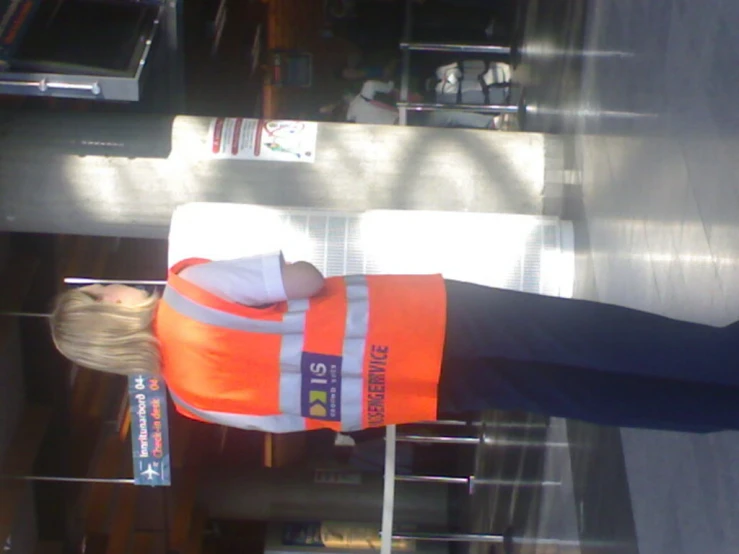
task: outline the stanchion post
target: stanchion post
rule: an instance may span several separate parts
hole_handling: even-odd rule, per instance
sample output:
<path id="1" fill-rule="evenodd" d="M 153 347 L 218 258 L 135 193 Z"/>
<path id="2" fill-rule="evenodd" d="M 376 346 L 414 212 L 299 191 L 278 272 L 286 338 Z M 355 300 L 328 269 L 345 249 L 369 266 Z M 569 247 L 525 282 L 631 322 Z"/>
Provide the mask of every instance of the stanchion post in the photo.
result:
<path id="1" fill-rule="evenodd" d="M 437 52 L 460 53 L 483 54 L 506 56 L 511 56 L 512 52 L 512 48 L 507 46 L 497 45 L 473 44 L 451 43 L 433 43 L 404 41 L 399 44 L 402 51 L 416 51 Z"/>

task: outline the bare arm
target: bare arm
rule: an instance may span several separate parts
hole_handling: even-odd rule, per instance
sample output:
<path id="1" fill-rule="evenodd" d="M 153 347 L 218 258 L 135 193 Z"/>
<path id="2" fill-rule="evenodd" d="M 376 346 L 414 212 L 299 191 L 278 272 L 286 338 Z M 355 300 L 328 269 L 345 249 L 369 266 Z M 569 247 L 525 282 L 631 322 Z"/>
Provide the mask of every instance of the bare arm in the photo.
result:
<path id="1" fill-rule="evenodd" d="M 323 289 L 324 283 L 324 278 L 320 271 L 314 266 L 307 262 L 301 261 L 293 263 L 286 263 L 282 257 L 282 273 L 284 290 L 288 299 L 296 299 L 309 298 L 317 294 Z"/>

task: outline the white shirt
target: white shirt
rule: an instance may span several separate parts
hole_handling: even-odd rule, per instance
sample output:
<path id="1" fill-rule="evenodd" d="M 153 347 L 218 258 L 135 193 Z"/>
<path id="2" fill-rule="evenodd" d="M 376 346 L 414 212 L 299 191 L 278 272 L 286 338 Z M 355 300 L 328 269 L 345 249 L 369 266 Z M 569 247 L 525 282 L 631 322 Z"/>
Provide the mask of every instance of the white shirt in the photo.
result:
<path id="1" fill-rule="evenodd" d="M 393 125 L 398 122 L 398 112 L 395 107 L 375 101 L 374 98 L 377 93 L 390 93 L 394 88 L 394 84 L 392 81 L 385 83 L 381 81 L 371 80 L 365 82 L 360 93 L 350 103 L 347 112 L 347 121 L 351 121 L 362 124 L 380 124 Z"/>
<path id="2" fill-rule="evenodd" d="M 259 306 L 287 300 L 282 277 L 282 256 L 279 252 L 264 255 L 240 258 L 231 260 L 222 260 L 209 262 L 188 267 L 181 272 L 180 276 L 207 291 L 226 300 L 250 306 Z"/>

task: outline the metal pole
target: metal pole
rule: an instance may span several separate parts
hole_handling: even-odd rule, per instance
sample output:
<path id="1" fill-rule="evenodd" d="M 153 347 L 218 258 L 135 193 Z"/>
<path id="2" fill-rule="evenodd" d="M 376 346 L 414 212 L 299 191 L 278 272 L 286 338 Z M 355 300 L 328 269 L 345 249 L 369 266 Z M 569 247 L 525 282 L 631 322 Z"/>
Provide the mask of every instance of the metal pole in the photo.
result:
<path id="1" fill-rule="evenodd" d="M 561 481 L 518 480 L 516 479 L 492 479 L 471 477 L 471 486 L 504 486 L 527 487 L 558 487 L 562 485 Z"/>
<path id="2" fill-rule="evenodd" d="M 520 106 L 512 104 L 502 104 L 498 105 L 494 104 L 481 105 L 469 104 L 453 104 L 431 103 L 403 102 L 397 102 L 397 107 L 415 111 L 428 111 L 449 110 L 469 112 L 488 113 L 503 113 L 518 114 L 521 110 Z"/>
<path id="3" fill-rule="evenodd" d="M 392 538 L 398 540 L 409 540 L 443 542 L 464 542 L 487 543 L 502 544 L 510 540 L 513 544 L 520 545 L 550 546 L 571 547 L 579 547 L 582 543 L 576 540 L 570 540 L 546 538 L 542 539 L 538 538 L 516 537 L 509 538 L 504 535 L 494 534 L 462 533 L 444 533 L 404 532 L 402 533 L 395 533 Z M 603 545 L 610 544 L 603 541 Z M 585 544 L 591 544 L 589 541 Z"/>
<path id="4" fill-rule="evenodd" d="M 399 97 L 400 103 L 406 103 L 408 100 L 410 82 L 410 50 L 403 49 L 401 55 L 401 85 Z M 413 0 L 406 0 L 405 18 L 404 25 L 404 37 L 405 41 L 410 41 L 412 29 L 412 18 L 413 12 L 412 8 Z M 407 126 L 407 112 L 406 108 L 402 107 L 398 104 L 399 125 Z"/>
<path id="5" fill-rule="evenodd" d="M 548 427 L 548 423 L 507 422 L 497 422 L 495 423 L 483 423 L 486 429 L 494 430 L 507 429 L 505 430 L 519 429 L 523 430 L 540 429 L 545 429 Z"/>
<path id="6" fill-rule="evenodd" d="M 521 480 L 523 475 L 526 458 L 530 451 L 528 448 L 521 448 L 519 451 L 519 461 L 515 478 L 517 480 Z M 508 515 L 508 520 L 513 521 L 519 496 L 520 489 L 514 488 L 511 492 L 511 497 L 509 502 Z M 524 439 L 529 439 L 531 432 L 530 430 L 526 430 Z M 497 512 L 498 500 L 496 496 L 495 504 L 494 506 Z"/>
<path id="7" fill-rule="evenodd" d="M 183 0 L 170 0 L 164 3 L 166 7 L 163 25 L 167 47 L 168 60 L 167 67 L 169 71 L 169 109 L 178 112 L 186 111 L 185 80 L 185 57 Z"/>
<path id="8" fill-rule="evenodd" d="M 424 482 L 429 483 L 452 484 L 469 484 L 469 478 L 465 477 L 432 476 L 399 475 L 396 476 L 396 481 L 407 482 Z"/>
<path id="9" fill-rule="evenodd" d="M 131 280 L 109 279 L 86 278 L 74 277 L 69 277 L 64 279 L 64 283 L 70 285 L 108 284 L 117 284 L 147 286 L 155 286 L 166 285 L 166 280 Z M 16 317 L 39 318 L 48 318 L 51 314 L 45 313 L 22 312 L 12 311 L 4 311 L 0 313 L 0 317 Z"/>
<path id="10" fill-rule="evenodd" d="M 512 49 L 508 46 L 475 44 L 447 43 L 429 43 L 404 41 L 400 43 L 400 47 L 403 52 L 416 51 L 466 53 L 477 54 L 493 54 L 507 56 L 511 54 Z"/>
<path id="11" fill-rule="evenodd" d="M 458 426 L 479 426 L 483 424 L 479 421 L 470 421 L 470 422 L 458 420 L 435 420 L 431 421 L 422 422 L 423 425 Z"/>
<path id="12" fill-rule="evenodd" d="M 430 421 L 420 423 L 423 425 L 433 425 L 455 427 L 464 427 L 468 426 L 475 427 L 479 427 L 484 426 L 489 429 L 544 429 L 548 427 L 548 423 L 508 422 L 502 422 L 490 423 L 478 421 L 440 420 Z"/>
<path id="13" fill-rule="evenodd" d="M 381 532 L 381 547 L 380 554 L 391 554 L 394 522 L 395 492 L 396 470 L 396 448 L 397 430 L 395 425 L 390 425 L 386 427 L 386 433 L 385 437 L 386 441 L 383 492 L 383 498 Z"/>
<path id="14" fill-rule="evenodd" d="M 64 284 L 75 285 L 106 284 L 140 285 L 142 286 L 147 285 L 166 285 L 166 280 L 131 280 L 109 279 L 86 278 L 74 277 L 69 277 L 64 279 Z"/>
<path id="15" fill-rule="evenodd" d="M 481 442 L 481 438 L 475 437 L 440 437 L 417 435 L 397 435 L 397 442 L 421 444 L 458 444 L 462 445 L 477 444 Z"/>
<path id="16" fill-rule="evenodd" d="M 69 477 L 47 476 L 30 476 L 8 475 L 0 475 L 0 480 L 18 480 L 44 482 L 77 483 L 88 483 L 93 484 L 97 483 L 108 484 L 135 484 L 135 480 L 131 478 L 83 478 Z"/>
<path id="17" fill-rule="evenodd" d="M 561 486 L 561 482 L 557 481 L 545 481 L 506 479 L 478 478 L 474 476 L 466 477 L 432 476 L 400 475 L 396 475 L 396 481 L 409 482 L 422 482 L 448 484 L 468 484 L 472 487 L 479 485 L 482 486 L 505 486 L 538 487 L 550 487 Z"/>
<path id="18" fill-rule="evenodd" d="M 396 540 L 410 540 L 440 542 L 477 542 L 502 544 L 505 539 L 504 535 L 494 534 L 460 533 L 442 533 L 420 532 L 404 532 L 400 533 L 394 533 L 392 538 Z"/>
<path id="19" fill-rule="evenodd" d="M 487 445 L 500 446 L 523 447 L 550 448 L 569 448 L 569 443 L 565 442 L 544 442 L 521 439 L 501 439 L 485 437 L 481 440 Z"/>
<path id="20" fill-rule="evenodd" d="M 166 281 L 162 280 L 126 280 L 106 279 L 69 277 L 64 279 L 64 283 L 70 285 L 108 284 L 118 284 L 147 286 L 153 286 L 166 285 Z M 19 312 L 15 311 L 4 311 L 0 313 L 0 317 L 16 317 L 39 318 L 47 318 L 51 315 L 47 313 Z"/>
<path id="21" fill-rule="evenodd" d="M 417 435 L 401 435 L 397 437 L 397 441 L 401 442 L 419 444 L 444 444 L 475 445 L 481 443 L 488 445 L 495 446 L 537 447 L 538 448 L 559 447 L 564 448 L 570 445 L 565 442 L 543 442 L 501 438 L 477 437 L 440 437 Z"/>

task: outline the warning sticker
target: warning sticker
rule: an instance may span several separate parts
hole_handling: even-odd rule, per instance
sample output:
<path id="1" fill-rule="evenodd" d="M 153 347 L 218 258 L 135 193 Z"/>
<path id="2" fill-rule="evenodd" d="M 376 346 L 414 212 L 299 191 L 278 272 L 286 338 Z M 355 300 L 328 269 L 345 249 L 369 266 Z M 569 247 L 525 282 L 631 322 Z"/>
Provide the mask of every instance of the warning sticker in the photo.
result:
<path id="1" fill-rule="evenodd" d="M 311 122 L 280 120 L 264 120 L 240 118 L 217 118 L 211 122 L 208 142 L 211 154 L 214 158 L 225 159 L 257 160 L 314 163 L 317 134 L 317 123 Z"/>

